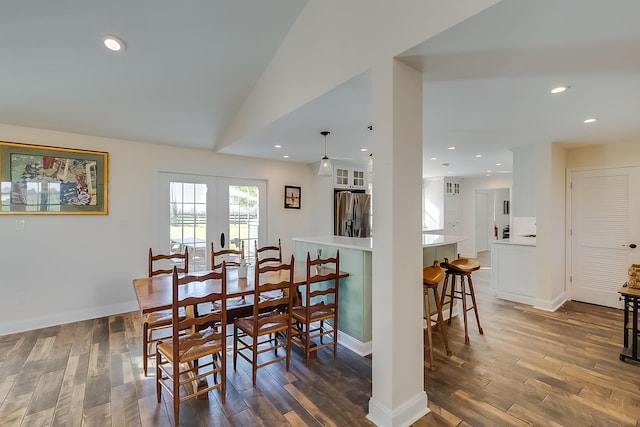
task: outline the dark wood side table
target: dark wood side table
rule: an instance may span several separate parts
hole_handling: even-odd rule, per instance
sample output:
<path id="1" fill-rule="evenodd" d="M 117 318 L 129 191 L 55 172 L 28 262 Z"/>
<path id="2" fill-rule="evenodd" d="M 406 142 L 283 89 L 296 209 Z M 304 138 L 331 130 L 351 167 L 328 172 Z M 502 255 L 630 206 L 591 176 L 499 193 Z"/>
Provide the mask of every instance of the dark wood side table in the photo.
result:
<path id="1" fill-rule="evenodd" d="M 640 289 L 630 288 L 625 286 L 618 291 L 624 300 L 624 347 L 618 358 L 622 361 L 629 359 L 636 361 L 640 361 L 638 354 L 638 338 L 639 334 L 638 327 L 638 313 L 640 305 Z M 630 311 L 632 316 L 631 326 L 629 321 Z M 629 341 L 631 338 L 631 346 L 629 346 Z"/>

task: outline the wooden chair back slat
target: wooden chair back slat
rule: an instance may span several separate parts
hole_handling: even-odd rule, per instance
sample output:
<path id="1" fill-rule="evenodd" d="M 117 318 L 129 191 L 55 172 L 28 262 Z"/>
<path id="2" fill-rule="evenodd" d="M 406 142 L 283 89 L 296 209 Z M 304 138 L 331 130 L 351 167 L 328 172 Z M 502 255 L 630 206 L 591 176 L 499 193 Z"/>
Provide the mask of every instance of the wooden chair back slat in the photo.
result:
<path id="1" fill-rule="evenodd" d="M 148 262 L 148 277 L 151 277 L 163 274 L 172 274 L 174 266 L 177 268 L 178 273 L 184 274 L 188 273 L 188 249 L 185 245 L 185 250 L 184 254 L 177 253 L 171 254 L 154 254 L 151 248 L 149 249 Z M 153 267 L 161 261 L 168 261 L 181 264 L 172 266 L 171 268 L 161 268 Z"/>
<path id="2" fill-rule="evenodd" d="M 259 247 L 257 245 L 257 241 L 255 241 L 255 248 L 256 266 L 265 264 L 266 263 L 282 263 L 282 254 L 281 241 L 282 240 L 278 239 L 278 246 L 270 245 Z"/>
<path id="3" fill-rule="evenodd" d="M 218 251 L 215 251 L 214 245 L 213 241 L 211 244 L 211 270 L 216 270 L 220 268 L 224 260 L 227 266 L 240 266 L 240 261 L 235 261 L 237 260 L 231 258 L 231 256 L 236 256 L 238 260 L 244 259 L 244 241 L 241 241 L 241 247 L 239 250 L 229 249 L 222 249 Z M 216 263 L 216 258 L 218 260 Z"/>

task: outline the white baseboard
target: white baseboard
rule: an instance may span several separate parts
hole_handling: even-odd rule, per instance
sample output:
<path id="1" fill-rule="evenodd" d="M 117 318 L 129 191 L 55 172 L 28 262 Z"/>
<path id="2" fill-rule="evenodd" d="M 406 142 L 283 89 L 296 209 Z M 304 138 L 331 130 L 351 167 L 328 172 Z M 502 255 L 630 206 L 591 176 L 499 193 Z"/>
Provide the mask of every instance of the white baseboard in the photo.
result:
<path id="1" fill-rule="evenodd" d="M 502 290 L 498 290 L 496 293 L 496 296 L 501 299 L 520 303 L 534 306 L 537 302 L 537 299 L 535 297 L 527 296 L 523 295 Z"/>
<path id="2" fill-rule="evenodd" d="M 343 346 L 361 356 L 366 356 L 372 353 L 372 343 L 371 341 L 364 343 L 346 334 L 341 331 L 338 331 L 338 343 Z"/>
<path id="3" fill-rule="evenodd" d="M 0 324 L 0 335 L 5 335 L 54 326 L 67 323 L 80 321 L 139 310 L 139 307 L 136 301 L 130 301 L 128 302 L 106 306 L 94 307 L 87 309 L 57 313 L 45 316 L 26 318 Z"/>
<path id="4" fill-rule="evenodd" d="M 535 305 L 534 303 L 534 308 L 542 309 L 542 310 L 554 312 L 564 304 L 567 300 L 566 294 L 567 293 L 563 292 L 552 300 L 542 300 L 538 299 Z"/>
<path id="5" fill-rule="evenodd" d="M 424 391 L 394 410 L 383 406 L 373 396 L 369 402 L 369 412 L 366 418 L 377 426 L 382 427 L 400 427 L 409 426 L 430 412 L 428 405 L 428 397 Z"/>

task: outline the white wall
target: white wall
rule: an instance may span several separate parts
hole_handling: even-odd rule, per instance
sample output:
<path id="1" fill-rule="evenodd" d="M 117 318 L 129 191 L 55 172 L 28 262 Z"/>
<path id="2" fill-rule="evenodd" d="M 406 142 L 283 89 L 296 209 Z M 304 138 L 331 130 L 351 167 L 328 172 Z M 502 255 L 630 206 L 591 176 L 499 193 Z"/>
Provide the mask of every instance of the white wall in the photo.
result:
<path id="1" fill-rule="evenodd" d="M 475 230 L 475 194 L 477 190 L 489 190 L 512 187 L 512 178 L 511 174 L 502 174 L 489 177 L 467 177 L 462 181 L 461 188 L 461 192 L 463 211 L 463 225 L 464 235 L 468 238 L 458 244 L 458 251 L 461 256 L 468 257 L 476 257 Z"/>
<path id="2" fill-rule="evenodd" d="M 566 148 L 566 165 L 567 169 L 579 169 L 594 168 L 615 167 L 634 166 L 640 164 L 640 142 L 634 141 L 635 142 L 614 143 L 594 145 L 575 148 Z"/>
<path id="3" fill-rule="evenodd" d="M 132 279 L 147 275 L 147 253 L 154 240 L 157 214 L 156 180 L 159 171 L 166 171 L 267 180 L 268 204 L 268 241 L 282 240 L 284 254 L 293 253 L 292 236 L 326 234 L 331 231 L 331 203 L 318 203 L 319 198 L 328 193 L 327 183 L 318 179 L 316 167 L 307 165 L 222 155 L 207 150 L 189 149 L 10 126 L 0 124 L 0 140 L 102 151 L 109 152 L 109 215 L 65 216 L 39 215 L 26 216 L 0 215 L 0 286 L 2 290 L 0 301 L 0 335 L 15 332 L 138 309 L 132 287 Z M 302 186 L 301 210 L 283 209 L 284 184 Z M 26 230 L 16 231 L 16 218 L 26 219 Z"/>

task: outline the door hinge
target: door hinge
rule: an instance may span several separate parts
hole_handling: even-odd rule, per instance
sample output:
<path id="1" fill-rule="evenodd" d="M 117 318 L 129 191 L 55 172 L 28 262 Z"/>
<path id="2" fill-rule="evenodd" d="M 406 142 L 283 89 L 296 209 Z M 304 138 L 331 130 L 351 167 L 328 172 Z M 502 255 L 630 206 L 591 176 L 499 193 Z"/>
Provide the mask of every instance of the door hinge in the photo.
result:
<path id="1" fill-rule="evenodd" d="M 569 277 L 569 282 L 572 283 L 572 276 Z"/>
<path id="2" fill-rule="evenodd" d="M 573 187 L 573 182 L 570 182 L 570 188 L 572 191 Z"/>

